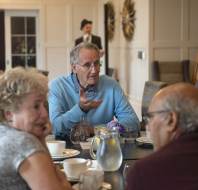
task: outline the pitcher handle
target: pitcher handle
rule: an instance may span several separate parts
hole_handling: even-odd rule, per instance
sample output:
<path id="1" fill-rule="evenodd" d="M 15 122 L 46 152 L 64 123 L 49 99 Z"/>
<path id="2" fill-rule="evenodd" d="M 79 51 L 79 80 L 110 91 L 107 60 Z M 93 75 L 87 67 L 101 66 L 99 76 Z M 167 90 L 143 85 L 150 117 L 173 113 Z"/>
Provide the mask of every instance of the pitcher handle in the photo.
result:
<path id="1" fill-rule="evenodd" d="M 96 159 L 96 154 L 94 152 L 94 146 L 96 142 L 95 143 L 96 137 L 97 136 L 94 136 L 91 142 L 90 153 L 90 155 L 92 159 Z"/>

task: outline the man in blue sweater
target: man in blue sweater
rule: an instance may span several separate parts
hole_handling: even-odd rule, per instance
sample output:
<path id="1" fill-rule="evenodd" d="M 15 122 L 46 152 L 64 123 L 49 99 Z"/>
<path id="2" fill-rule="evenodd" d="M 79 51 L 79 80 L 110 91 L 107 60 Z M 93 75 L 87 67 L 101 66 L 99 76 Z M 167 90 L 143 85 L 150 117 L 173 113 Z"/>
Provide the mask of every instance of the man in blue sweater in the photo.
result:
<path id="1" fill-rule="evenodd" d="M 119 123 L 131 131 L 135 132 L 139 132 L 139 121 L 135 112 L 125 96 L 123 91 L 117 82 L 111 78 L 105 75 L 99 76 L 100 68 L 100 50 L 94 44 L 88 43 L 81 43 L 72 50 L 70 56 L 72 69 L 72 73 L 68 76 L 61 76 L 57 78 L 50 83 L 49 100 L 49 114 L 53 129 L 54 134 L 59 138 L 68 140 L 71 129 L 80 122 L 83 117 L 93 126 L 101 124 L 106 124 L 111 121 L 115 117 Z"/>

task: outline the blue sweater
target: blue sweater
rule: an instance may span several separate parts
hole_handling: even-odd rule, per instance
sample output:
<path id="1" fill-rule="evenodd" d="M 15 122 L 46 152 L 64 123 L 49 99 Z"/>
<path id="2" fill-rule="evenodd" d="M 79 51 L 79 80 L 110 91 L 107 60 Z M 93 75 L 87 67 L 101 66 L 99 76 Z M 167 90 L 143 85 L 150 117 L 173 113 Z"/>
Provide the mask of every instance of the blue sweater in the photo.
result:
<path id="1" fill-rule="evenodd" d="M 100 105 L 97 109 L 93 109 L 86 113 L 81 110 L 79 106 L 79 85 L 75 74 L 71 74 L 68 76 L 61 76 L 50 82 L 49 99 L 48 97 L 49 105 L 49 114 L 50 118 L 53 128 L 53 132 L 58 136 L 62 136 L 68 134 L 71 128 L 78 123 L 79 123 L 82 117 L 86 116 L 88 122 L 93 125 L 105 124 L 111 121 L 115 116 L 119 123 L 126 127 L 131 129 L 131 131 L 139 131 L 139 121 L 136 114 L 131 106 L 128 101 L 123 91 L 117 82 L 111 78 L 105 75 L 101 76 L 98 83 L 96 87 L 88 90 L 86 93 L 87 98 L 94 99 L 102 99 L 102 103 Z"/>

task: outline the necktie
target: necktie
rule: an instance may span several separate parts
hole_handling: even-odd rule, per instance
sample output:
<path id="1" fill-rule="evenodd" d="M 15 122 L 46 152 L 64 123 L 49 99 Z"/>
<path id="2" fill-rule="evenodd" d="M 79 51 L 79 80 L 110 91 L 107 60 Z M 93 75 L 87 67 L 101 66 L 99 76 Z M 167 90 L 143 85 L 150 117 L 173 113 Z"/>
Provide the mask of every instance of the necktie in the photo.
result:
<path id="1" fill-rule="evenodd" d="M 89 37 L 88 35 L 85 39 L 85 42 L 89 42 Z"/>

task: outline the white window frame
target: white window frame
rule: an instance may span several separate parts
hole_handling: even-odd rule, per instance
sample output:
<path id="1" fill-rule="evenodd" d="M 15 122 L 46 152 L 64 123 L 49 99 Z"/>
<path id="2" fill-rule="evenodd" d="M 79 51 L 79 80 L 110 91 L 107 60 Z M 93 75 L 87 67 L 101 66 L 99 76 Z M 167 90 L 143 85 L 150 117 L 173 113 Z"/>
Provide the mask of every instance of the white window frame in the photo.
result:
<path id="1" fill-rule="evenodd" d="M 39 24 L 39 11 L 37 10 L 5 10 L 5 46 L 6 64 L 5 66 L 6 70 L 11 68 L 12 64 L 11 63 L 11 17 L 15 17 L 20 16 L 24 17 L 28 16 L 35 17 L 36 21 L 36 68 L 42 68 L 41 61 L 41 52 L 40 45 Z"/>

